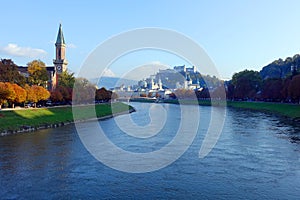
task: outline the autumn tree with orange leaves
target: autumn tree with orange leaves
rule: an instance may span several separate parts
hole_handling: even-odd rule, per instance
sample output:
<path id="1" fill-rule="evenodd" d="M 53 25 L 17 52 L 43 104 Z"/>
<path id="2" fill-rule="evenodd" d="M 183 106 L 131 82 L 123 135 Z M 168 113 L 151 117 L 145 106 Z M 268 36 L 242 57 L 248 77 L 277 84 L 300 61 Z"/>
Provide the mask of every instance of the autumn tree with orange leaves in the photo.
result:
<path id="1" fill-rule="evenodd" d="M 36 96 L 36 97 L 35 101 L 33 101 L 36 107 L 36 103 L 42 100 L 47 100 L 50 96 L 50 92 L 44 88 L 40 86 L 34 85 L 31 87 Z"/>
<path id="2" fill-rule="evenodd" d="M 1 109 L 3 104 L 7 102 L 7 98 L 10 94 L 11 92 L 12 91 L 8 90 L 7 86 L 4 82 L 0 82 L 0 109 Z"/>
<path id="3" fill-rule="evenodd" d="M 25 85 L 25 89 L 27 92 L 27 101 L 33 102 L 35 107 L 37 102 L 43 100 L 47 100 L 50 96 L 50 92 L 44 88 L 40 86 L 34 85 L 30 87 L 29 85 Z"/>
<path id="4" fill-rule="evenodd" d="M 14 108 L 14 104 L 17 103 L 22 103 L 26 101 L 27 94 L 26 90 L 21 87 L 20 86 L 16 84 L 12 84 L 13 89 L 15 93 L 15 97 L 12 101 L 12 108 Z"/>

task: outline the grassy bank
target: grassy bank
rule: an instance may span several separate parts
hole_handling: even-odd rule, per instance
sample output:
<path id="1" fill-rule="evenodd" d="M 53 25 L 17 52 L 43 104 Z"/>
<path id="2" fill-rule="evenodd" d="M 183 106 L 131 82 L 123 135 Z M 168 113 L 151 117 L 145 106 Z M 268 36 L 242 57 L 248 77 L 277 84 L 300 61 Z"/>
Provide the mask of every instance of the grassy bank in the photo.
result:
<path id="1" fill-rule="evenodd" d="M 245 109 L 249 109 L 254 110 L 268 112 L 287 117 L 294 119 L 300 120 L 300 105 L 298 104 L 285 104 L 281 103 L 259 102 L 252 102 L 232 101 L 227 101 L 227 106 L 230 107 Z M 180 99 L 180 104 L 190 105 L 194 105 L 209 106 L 212 104 L 210 100 L 194 100 L 182 99 L 181 101 Z M 170 100 L 163 100 L 163 103 L 178 104 L 179 104 L 178 100 L 174 100 L 168 99 Z M 223 104 L 223 106 L 225 102 L 219 101 L 221 102 L 215 101 L 214 100 L 214 105 Z M 139 102 L 147 102 L 143 100 Z M 136 100 L 134 101 L 138 101 L 140 100 Z"/>
<path id="2" fill-rule="evenodd" d="M 28 109 L 5 111 L 0 111 L 0 132 L 7 131 L 7 130 L 12 131 L 23 129 L 25 127 L 37 127 L 50 125 L 54 124 L 69 123 L 73 121 L 72 107 L 55 107 L 51 108 L 46 108 Z M 96 112 L 97 119 L 98 118 L 109 116 L 112 114 L 111 104 L 98 104 L 94 106 L 92 105 L 79 106 L 74 108 L 80 111 L 80 116 L 77 116 L 78 120 L 84 120 L 94 118 L 93 113 Z M 114 113 L 118 113 L 125 112 L 132 108 L 125 104 L 121 103 L 113 103 L 113 109 Z"/>
<path id="3" fill-rule="evenodd" d="M 227 104 L 227 106 L 238 108 L 247 109 L 257 110 L 260 111 L 264 111 L 280 115 L 288 117 L 295 119 L 300 119 L 300 105 L 298 104 L 287 104 L 279 103 L 259 102 L 244 102 L 228 101 Z"/>

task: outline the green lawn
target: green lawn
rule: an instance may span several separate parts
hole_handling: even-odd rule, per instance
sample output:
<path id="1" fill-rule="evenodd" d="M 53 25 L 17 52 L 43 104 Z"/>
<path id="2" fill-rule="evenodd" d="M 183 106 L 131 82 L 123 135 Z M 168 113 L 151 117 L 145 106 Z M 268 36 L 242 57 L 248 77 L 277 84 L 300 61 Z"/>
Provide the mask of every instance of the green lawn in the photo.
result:
<path id="1" fill-rule="evenodd" d="M 227 104 L 227 106 L 238 108 L 248 109 L 264 111 L 270 112 L 288 117 L 293 118 L 300 118 L 300 105 L 298 104 L 287 104 L 279 103 L 259 102 L 244 102 L 228 101 Z"/>
<path id="2" fill-rule="evenodd" d="M 231 101 L 217 101 L 217 100 L 213 102 L 213 105 L 227 105 L 228 107 L 232 107 L 244 109 L 248 109 L 262 111 L 276 114 L 288 117 L 294 119 L 300 119 L 300 105 L 298 104 L 287 104 L 281 103 L 259 102 L 253 102 Z M 180 104 L 191 105 L 211 106 L 212 104 L 210 100 L 196 100 L 182 99 L 181 101 L 180 99 Z M 163 101 L 164 103 L 179 104 L 179 100 L 173 100 L 169 99 Z"/>
<path id="3" fill-rule="evenodd" d="M 73 118 L 72 107 L 55 107 L 51 108 L 45 108 L 27 109 L 7 111 L 0 111 L 0 132 L 6 130 L 17 130 L 24 126 L 39 127 L 39 126 L 69 122 L 73 122 Z M 92 114 L 96 112 L 96 116 L 99 118 L 100 117 L 108 116 L 112 114 L 111 104 L 100 104 L 93 106 L 94 105 L 89 105 L 74 107 L 79 115 L 75 117 L 78 120 L 84 120 L 96 117 Z M 119 113 L 127 111 L 132 108 L 126 104 L 122 103 L 113 103 L 113 109 L 114 113 Z"/>

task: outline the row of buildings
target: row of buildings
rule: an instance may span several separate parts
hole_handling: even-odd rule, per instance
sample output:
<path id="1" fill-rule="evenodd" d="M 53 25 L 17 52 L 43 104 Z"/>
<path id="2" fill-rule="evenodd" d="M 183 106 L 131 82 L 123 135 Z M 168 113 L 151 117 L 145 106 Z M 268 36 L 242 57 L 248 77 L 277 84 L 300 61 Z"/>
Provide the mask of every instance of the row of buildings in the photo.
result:
<path id="1" fill-rule="evenodd" d="M 176 66 L 172 68 L 174 69 L 169 69 L 159 70 L 159 72 L 145 79 L 138 81 L 138 84 L 133 86 L 124 86 L 124 85 L 120 87 L 114 88 L 114 92 L 116 92 L 120 98 L 121 97 L 127 98 L 131 96 L 136 97 L 144 96 L 148 97 L 152 97 L 169 98 L 169 95 L 174 92 L 174 90 L 179 89 L 196 90 L 200 90 L 203 86 L 202 82 L 205 83 L 202 78 L 200 73 L 197 70 L 195 66 L 189 67 L 183 66 Z"/>

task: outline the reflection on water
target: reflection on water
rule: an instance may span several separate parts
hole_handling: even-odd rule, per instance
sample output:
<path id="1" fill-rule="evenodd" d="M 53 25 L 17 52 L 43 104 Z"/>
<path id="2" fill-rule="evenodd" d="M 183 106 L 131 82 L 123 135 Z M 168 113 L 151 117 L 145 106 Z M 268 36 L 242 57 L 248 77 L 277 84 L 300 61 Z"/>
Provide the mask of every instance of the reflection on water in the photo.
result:
<path id="1" fill-rule="evenodd" d="M 207 129 L 210 116 L 210 107 L 201 107 L 200 127 L 196 138 L 191 146 L 181 158 L 169 166 L 161 170 L 149 173 L 139 174 L 130 174 L 117 171 L 109 168 L 100 163 L 89 154 L 80 141 L 73 125 L 52 129 L 38 131 L 33 133 L 0 137 L 0 198 L 9 199 L 49 198 L 56 199 L 67 199 L 74 198 L 78 199 L 95 198 L 159 198 L 188 199 L 192 198 L 225 199 L 239 198 L 244 199 L 298 199 L 300 192 L 300 126 L 294 122 L 267 114 L 229 108 L 227 114 L 223 132 L 215 148 L 203 159 L 198 159 L 198 153 Z M 113 118 L 100 122 L 108 137 L 117 145 L 126 150 L 136 152 L 148 152 L 162 148 L 175 136 L 180 120 L 180 110 L 177 105 L 163 105 L 168 114 L 166 125 L 162 131 L 154 137 L 144 139 L 131 137 L 118 129 Z M 147 112 L 145 115 L 145 109 L 149 108 L 149 104 L 133 103 L 139 112 L 131 114 L 134 121 L 147 124 Z M 86 123 L 87 128 L 90 123 Z"/>

